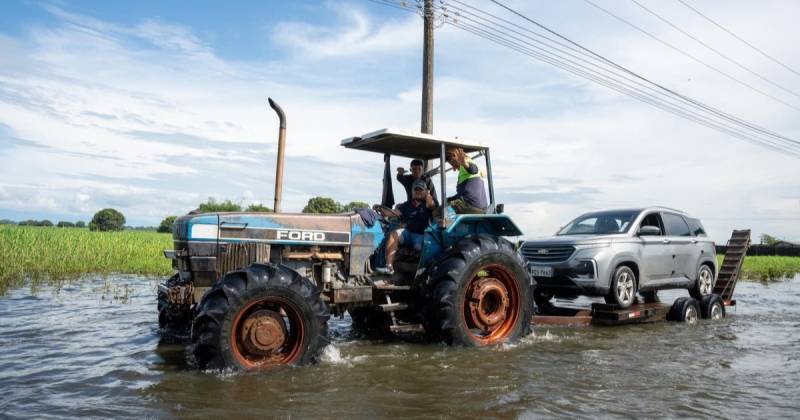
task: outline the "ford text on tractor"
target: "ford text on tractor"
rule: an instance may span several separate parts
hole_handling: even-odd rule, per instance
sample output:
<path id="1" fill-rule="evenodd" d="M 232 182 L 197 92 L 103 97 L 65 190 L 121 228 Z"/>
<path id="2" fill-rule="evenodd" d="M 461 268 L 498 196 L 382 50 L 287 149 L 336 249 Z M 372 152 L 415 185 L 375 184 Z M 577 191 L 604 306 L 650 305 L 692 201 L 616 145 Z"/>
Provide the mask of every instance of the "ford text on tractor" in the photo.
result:
<path id="1" fill-rule="evenodd" d="M 275 213 L 248 212 L 188 214 L 177 219 L 174 226 L 174 250 L 165 251 L 177 273 L 159 288 L 159 320 L 162 331 L 190 332 L 193 353 L 199 368 L 230 368 L 247 370 L 314 361 L 327 343 L 327 324 L 330 317 L 351 314 L 354 328 L 391 334 L 413 334 L 454 345 L 481 346 L 517 339 L 529 333 L 533 309 L 532 280 L 513 244 L 504 237 L 523 234 L 495 202 L 489 147 L 428 135 L 382 130 L 341 141 L 345 148 L 378 153 L 385 163 L 383 199 L 376 209 L 392 205 L 390 157 L 422 159 L 436 162 L 439 166 L 425 175 L 438 177 L 438 203 L 446 203 L 445 154 L 449 148 L 459 147 L 485 165 L 490 205 L 480 214 L 456 214 L 450 206 L 439 206 L 425 231 L 421 251 L 401 248 L 396 255 L 392 274 L 380 274 L 376 268 L 383 258 L 385 241 L 390 231 L 398 228 L 400 222 L 367 208 L 350 214 L 297 214 L 279 212 L 282 171 L 282 149 L 286 123 L 279 106 L 269 101 L 281 119 Z"/>

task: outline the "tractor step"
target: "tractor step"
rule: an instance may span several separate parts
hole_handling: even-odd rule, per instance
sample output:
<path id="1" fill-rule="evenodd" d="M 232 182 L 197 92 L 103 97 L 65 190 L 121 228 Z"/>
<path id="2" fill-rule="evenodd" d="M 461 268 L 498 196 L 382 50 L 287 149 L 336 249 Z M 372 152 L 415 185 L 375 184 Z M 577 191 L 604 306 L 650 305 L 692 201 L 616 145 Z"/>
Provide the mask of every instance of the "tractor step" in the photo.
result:
<path id="1" fill-rule="evenodd" d="M 424 328 L 422 324 L 403 324 L 401 325 L 391 325 L 389 330 L 393 333 L 398 334 L 420 334 L 425 332 Z"/>
<path id="2" fill-rule="evenodd" d="M 373 283 L 375 289 L 385 291 L 407 291 L 411 290 L 411 286 L 407 285 L 398 285 L 392 284 L 382 280 L 380 280 Z"/>
<path id="3" fill-rule="evenodd" d="M 383 312 L 392 312 L 404 310 L 408 308 L 408 305 L 404 303 L 386 303 L 388 304 L 383 304 L 379 305 L 381 308 Z"/>

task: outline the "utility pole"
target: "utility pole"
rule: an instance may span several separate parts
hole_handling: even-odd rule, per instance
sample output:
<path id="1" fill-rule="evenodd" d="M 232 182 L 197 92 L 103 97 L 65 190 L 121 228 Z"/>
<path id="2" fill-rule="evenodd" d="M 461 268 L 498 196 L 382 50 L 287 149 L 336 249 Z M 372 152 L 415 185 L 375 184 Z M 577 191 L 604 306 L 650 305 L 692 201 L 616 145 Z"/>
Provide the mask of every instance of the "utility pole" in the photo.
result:
<path id="1" fill-rule="evenodd" d="M 423 57 L 422 98 L 421 127 L 421 132 L 427 134 L 433 134 L 433 107 L 434 53 L 434 19 L 433 0 L 424 0 L 424 34 Z M 426 161 L 425 169 L 428 170 L 432 169 L 433 163 L 430 161 Z"/>

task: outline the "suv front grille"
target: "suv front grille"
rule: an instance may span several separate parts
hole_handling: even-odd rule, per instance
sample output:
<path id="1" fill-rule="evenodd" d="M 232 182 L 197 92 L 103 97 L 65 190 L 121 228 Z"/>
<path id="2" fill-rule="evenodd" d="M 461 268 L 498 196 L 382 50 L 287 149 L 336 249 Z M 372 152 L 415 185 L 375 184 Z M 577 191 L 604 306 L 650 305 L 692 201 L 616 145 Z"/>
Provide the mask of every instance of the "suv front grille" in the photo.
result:
<path id="1" fill-rule="evenodd" d="M 574 246 L 528 246 L 524 245 L 521 250 L 522 254 L 528 262 L 541 263 L 553 263 L 565 261 L 572 255 L 575 250 Z"/>

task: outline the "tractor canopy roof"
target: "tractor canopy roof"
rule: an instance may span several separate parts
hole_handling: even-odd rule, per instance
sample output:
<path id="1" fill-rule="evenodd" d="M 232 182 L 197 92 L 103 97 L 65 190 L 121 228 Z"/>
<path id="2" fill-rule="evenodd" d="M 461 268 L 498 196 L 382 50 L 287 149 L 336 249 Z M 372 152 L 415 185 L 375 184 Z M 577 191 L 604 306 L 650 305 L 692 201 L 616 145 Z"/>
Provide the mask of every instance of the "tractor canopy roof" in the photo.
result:
<path id="1" fill-rule="evenodd" d="M 341 143 L 344 147 L 348 148 L 412 158 L 429 159 L 436 159 L 440 157 L 442 144 L 445 148 L 454 147 L 462 147 L 466 153 L 485 151 L 489 147 L 475 142 L 467 142 L 457 138 L 449 138 L 427 134 L 405 132 L 400 130 L 386 128 L 355 137 L 345 138 Z"/>

